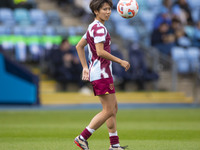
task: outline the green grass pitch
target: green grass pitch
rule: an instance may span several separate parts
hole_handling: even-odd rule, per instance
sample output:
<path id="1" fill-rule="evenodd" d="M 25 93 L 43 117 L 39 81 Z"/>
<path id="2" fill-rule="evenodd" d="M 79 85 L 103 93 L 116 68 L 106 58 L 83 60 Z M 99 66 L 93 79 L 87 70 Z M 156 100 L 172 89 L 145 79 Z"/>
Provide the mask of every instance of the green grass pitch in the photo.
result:
<path id="1" fill-rule="evenodd" d="M 76 150 L 80 149 L 73 143 L 74 138 L 87 126 L 90 120 L 99 110 L 28 110 L 18 111 L 13 110 L 11 111 L 0 111 L 0 150 Z M 118 133 L 120 137 L 120 141 L 121 145 L 128 145 L 130 150 L 200 150 L 200 109 L 136 109 L 132 110 L 119 110 L 117 119 L 118 121 Z M 108 150 L 109 144 L 109 140 L 107 130 L 104 124 L 100 129 L 96 131 L 88 141 L 91 150 Z"/>

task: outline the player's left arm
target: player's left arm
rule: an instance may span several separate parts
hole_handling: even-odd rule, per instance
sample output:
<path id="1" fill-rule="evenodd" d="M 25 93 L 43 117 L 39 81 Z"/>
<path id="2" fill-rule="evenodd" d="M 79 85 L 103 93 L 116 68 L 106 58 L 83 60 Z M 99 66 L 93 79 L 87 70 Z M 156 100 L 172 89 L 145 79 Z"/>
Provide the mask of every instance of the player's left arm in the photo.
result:
<path id="1" fill-rule="evenodd" d="M 130 66 L 129 62 L 128 62 L 117 57 L 104 50 L 104 43 L 102 42 L 98 43 L 95 44 L 95 45 L 97 53 L 98 56 L 111 61 L 118 63 L 123 67 L 125 68 L 125 72 L 126 71 L 130 68 Z"/>

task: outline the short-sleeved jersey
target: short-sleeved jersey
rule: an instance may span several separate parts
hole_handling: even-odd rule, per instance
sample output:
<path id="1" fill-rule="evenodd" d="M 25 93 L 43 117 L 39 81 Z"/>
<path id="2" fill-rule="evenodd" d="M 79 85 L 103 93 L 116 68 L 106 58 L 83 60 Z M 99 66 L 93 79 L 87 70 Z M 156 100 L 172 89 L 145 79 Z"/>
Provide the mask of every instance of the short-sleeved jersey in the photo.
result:
<path id="1" fill-rule="evenodd" d="M 95 44 L 98 43 L 103 42 L 104 44 L 104 50 L 110 53 L 112 51 L 110 50 L 111 40 L 110 35 L 107 30 L 105 26 L 100 22 L 98 20 L 94 20 L 89 26 L 87 31 L 83 37 L 83 38 L 87 40 L 88 45 L 89 57 L 88 55 L 89 65 L 89 73 L 90 71 L 89 77 L 91 82 L 97 80 L 105 78 L 109 78 L 112 77 L 112 63 L 111 61 L 98 56 L 96 51 Z"/>

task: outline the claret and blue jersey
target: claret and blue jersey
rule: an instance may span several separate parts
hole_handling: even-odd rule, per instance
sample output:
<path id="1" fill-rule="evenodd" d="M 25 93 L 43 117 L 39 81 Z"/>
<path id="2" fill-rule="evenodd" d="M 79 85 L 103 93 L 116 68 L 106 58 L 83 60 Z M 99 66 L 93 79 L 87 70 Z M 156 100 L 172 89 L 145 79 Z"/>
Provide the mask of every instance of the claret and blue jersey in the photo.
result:
<path id="1" fill-rule="evenodd" d="M 89 53 L 89 62 L 90 78 L 90 82 L 101 79 L 107 78 L 111 78 L 112 76 L 112 63 L 111 61 L 98 56 L 96 51 L 95 44 L 98 43 L 103 42 L 104 44 L 104 50 L 105 50 L 110 53 L 111 51 L 110 47 L 111 43 L 111 40 L 110 35 L 107 30 L 105 26 L 100 22 L 98 20 L 94 20 L 89 26 L 87 31 L 83 37 L 83 38 L 87 40 Z"/>

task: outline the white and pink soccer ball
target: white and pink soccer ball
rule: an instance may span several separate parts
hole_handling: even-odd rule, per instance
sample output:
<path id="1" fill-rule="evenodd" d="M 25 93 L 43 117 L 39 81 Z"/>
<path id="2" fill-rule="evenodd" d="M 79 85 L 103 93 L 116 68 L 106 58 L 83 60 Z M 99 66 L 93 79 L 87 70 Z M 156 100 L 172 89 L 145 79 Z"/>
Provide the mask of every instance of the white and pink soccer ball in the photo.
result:
<path id="1" fill-rule="evenodd" d="M 135 0 L 121 0 L 118 2 L 117 9 L 117 10 L 120 16 L 121 16 L 124 18 L 130 19 L 128 18 L 133 18 L 138 12 L 139 7 L 137 1 Z"/>

